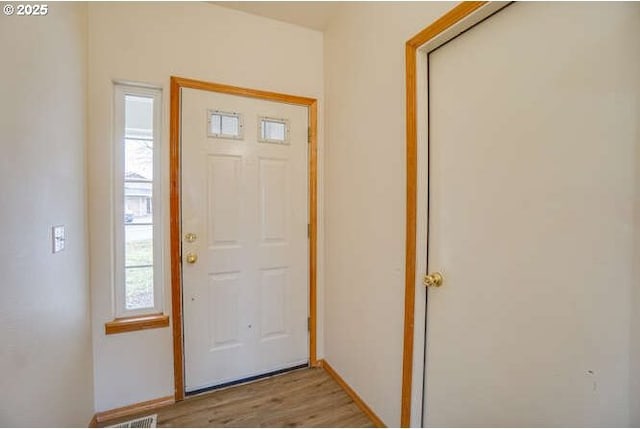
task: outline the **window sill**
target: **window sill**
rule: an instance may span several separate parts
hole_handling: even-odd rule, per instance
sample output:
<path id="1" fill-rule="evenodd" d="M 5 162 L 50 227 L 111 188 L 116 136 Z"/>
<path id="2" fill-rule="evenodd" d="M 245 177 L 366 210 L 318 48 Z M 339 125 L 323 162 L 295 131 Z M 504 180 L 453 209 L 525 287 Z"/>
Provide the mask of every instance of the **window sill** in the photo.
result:
<path id="1" fill-rule="evenodd" d="M 109 335 L 127 332 L 167 327 L 169 326 L 169 315 L 156 314 L 154 315 L 138 316 L 134 317 L 118 318 L 105 324 L 105 334 Z"/>

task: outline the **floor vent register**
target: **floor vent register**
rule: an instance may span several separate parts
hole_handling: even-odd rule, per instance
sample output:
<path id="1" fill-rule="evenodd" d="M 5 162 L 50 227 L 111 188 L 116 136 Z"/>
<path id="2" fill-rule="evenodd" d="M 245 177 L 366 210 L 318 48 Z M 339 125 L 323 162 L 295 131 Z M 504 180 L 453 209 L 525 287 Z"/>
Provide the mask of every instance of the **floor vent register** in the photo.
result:
<path id="1" fill-rule="evenodd" d="M 107 426 L 110 428 L 157 428 L 157 414 L 152 415 L 134 419 L 111 426 Z"/>

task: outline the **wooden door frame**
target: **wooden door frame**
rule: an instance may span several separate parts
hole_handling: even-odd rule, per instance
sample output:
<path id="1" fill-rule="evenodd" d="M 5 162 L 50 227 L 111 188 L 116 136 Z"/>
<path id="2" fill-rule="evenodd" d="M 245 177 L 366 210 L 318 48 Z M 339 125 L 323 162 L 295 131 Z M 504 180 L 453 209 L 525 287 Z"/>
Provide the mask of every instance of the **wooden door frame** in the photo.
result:
<path id="1" fill-rule="evenodd" d="M 317 99 L 259 90 L 172 76 L 170 80 L 170 243 L 171 265 L 171 290 L 175 396 L 176 401 L 184 400 L 184 362 L 182 287 L 181 243 L 181 125 L 180 117 L 182 96 L 181 88 L 189 88 L 308 107 L 309 144 L 308 161 L 309 245 L 309 362 L 311 366 L 318 366 L 316 351 L 316 327 L 317 315 L 316 311 L 317 241 Z"/>
<path id="2" fill-rule="evenodd" d="M 405 262 L 405 294 L 403 351 L 401 401 L 401 427 L 409 427 L 411 423 L 413 400 L 412 393 L 414 378 L 418 376 L 414 368 L 420 364 L 424 370 L 424 359 L 416 359 L 414 351 L 414 340 L 417 333 L 424 336 L 426 332 L 415 332 L 415 322 L 424 322 L 426 317 L 426 307 L 416 316 L 416 288 L 422 287 L 422 274 L 417 277 L 416 269 L 417 255 L 416 251 L 418 207 L 418 144 L 426 144 L 427 152 L 429 143 L 427 136 L 419 135 L 419 124 L 418 120 L 419 104 L 418 90 L 421 84 L 428 88 L 428 79 L 418 75 L 419 64 L 418 55 L 424 55 L 425 65 L 428 53 L 436 49 L 482 21 L 508 5 L 510 2 L 466 1 L 459 4 L 407 41 L 405 47 L 406 119 L 406 223 Z M 426 225 L 420 225 L 428 244 L 428 200 L 424 216 Z M 422 320 L 416 321 L 417 316 Z M 426 174 L 428 180 L 428 170 Z"/>

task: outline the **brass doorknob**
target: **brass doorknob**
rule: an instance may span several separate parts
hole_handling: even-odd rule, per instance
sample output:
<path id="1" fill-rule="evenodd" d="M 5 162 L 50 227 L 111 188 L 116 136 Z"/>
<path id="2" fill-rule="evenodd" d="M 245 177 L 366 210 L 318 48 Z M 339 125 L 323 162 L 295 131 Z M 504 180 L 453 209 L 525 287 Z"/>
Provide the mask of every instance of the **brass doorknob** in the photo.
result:
<path id="1" fill-rule="evenodd" d="M 191 253 L 187 253 L 186 258 L 186 262 L 190 264 L 193 264 L 197 262 L 198 258 L 197 254 L 193 253 L 189 252 Z"/>
<path id="2" fill-rule="evenodd" d="M 423 282 L 426 287 L 438 287 L 442 286 L 443 282 L 443 278 L 442 274 L 438 272 L 434 272 L 425 276 Z"/>

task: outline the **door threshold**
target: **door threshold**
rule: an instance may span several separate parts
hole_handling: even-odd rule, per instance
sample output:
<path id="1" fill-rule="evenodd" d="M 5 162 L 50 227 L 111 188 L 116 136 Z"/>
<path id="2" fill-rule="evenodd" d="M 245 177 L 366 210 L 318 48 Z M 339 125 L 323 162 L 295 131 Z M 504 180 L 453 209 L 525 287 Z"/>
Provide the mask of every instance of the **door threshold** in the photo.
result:
<path id="1" fill-rule="evenodd" d="M 286 368 L 240 379 L 228 382 L 194 390 L 193 391 L 185 392 L 185 396 L 191 397 L 210 392 L 253 382 L 259 380 L 306 368 L 310 368 L 309 362 Z"/>

